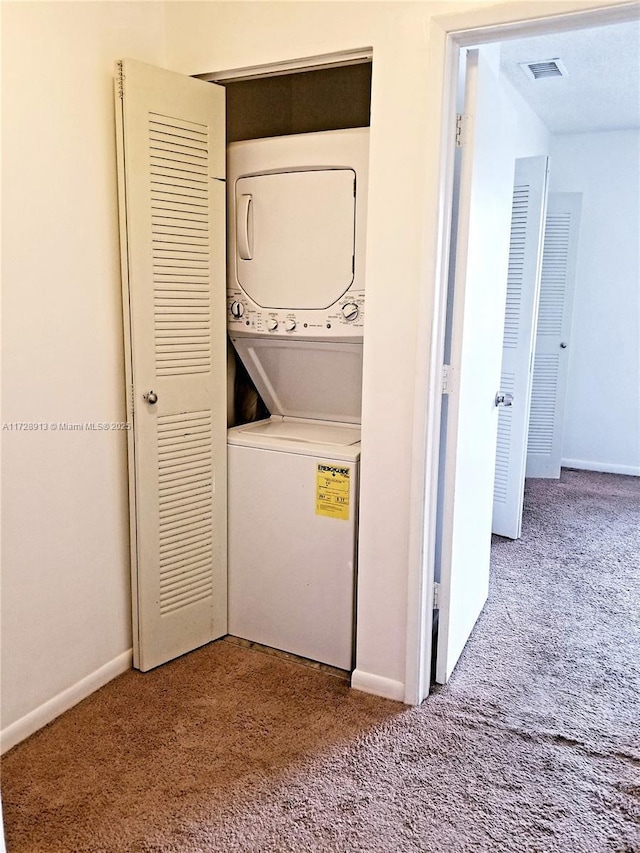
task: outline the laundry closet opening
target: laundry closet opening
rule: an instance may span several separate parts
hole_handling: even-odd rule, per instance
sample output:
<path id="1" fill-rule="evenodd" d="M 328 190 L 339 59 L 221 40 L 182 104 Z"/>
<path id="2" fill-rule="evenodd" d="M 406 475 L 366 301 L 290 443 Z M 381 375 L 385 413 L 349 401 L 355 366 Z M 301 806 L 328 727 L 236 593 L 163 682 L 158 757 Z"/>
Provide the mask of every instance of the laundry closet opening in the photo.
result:
<path id="1" fill-rule="evenodd" d="M 363 340 L 365 316 L 365 241 L 371 78 L 371 61 L 347 65 L 223 82 L 226 92 L 227 186 L 227 324 L 229 337 L 228 382 L 228 635 L 350 672 L 355 666 L 358 513 Z"/>
<path id="2" fill-rule="evenodd" d="M 115 85 L 127 400 L 129 450 L 134 666 L 145 671 L 227 634 L 350 672 L 354 669 L 361 406 L 365 302 L 370 80 L 370 50 L 300 63 L 192 78 L 127 59 L 118 62 Z M 235 393 L 234 363 L 244 368 L 243 395 Z M 245 403 L 236 408 L 232 398 L 244 396 Z"/>

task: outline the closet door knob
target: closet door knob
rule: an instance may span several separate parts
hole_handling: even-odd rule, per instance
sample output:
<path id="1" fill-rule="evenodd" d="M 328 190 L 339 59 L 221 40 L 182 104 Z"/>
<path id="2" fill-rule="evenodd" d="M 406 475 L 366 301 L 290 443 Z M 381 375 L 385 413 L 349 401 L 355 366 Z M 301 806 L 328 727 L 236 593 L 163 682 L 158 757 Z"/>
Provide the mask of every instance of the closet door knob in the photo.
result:
<path id="1" fill-rule="evenodd" d="M 511 407 L 513 403 L 514 398 L 512 394 L 507 392 L 498 392 L 495 397 L 495 406 L 502 405 L 506 407 Z"/>
<path id="2" fill-rule="evenodd" d="M 157 403 L 158 397 L 154 391 L 150 391 L 143 395 L 143 399 L 147 402 L 152 405 Z"/>

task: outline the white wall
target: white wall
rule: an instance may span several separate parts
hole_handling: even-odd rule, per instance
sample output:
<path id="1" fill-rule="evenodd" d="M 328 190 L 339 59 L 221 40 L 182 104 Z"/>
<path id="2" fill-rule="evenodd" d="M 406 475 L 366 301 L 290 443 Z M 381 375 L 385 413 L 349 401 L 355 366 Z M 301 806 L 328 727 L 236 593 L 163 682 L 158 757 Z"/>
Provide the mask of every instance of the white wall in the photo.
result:
<path id="1" fill-rule="evenodd" d="M 520 158 L 548 155 L 550 151 L 551 135 L 547 127 L 526 103 L 520 94 L 502 74 L 500 78 L 504 90 L 516 114 L 517 129 L 516 134 L 515 157 Z"/>
<path id="2" fill-rule="evenodd" d="M 640 475 L 640 130 L 622 130 L 609 132 L 557 136 L 552 139 L 550 190 L 583 193 L 569 367 L 562 459 L 563 466 Z"/>
<path id="3" fill-rule="evenodd" d="M 3 115 L 3 345 L 3 423 L 124 422 L 123 357 L 116 188 L 113 73 L 114 61 L 127 55 L 158 64 L 163 62 L 163 7 L 157 3 L 2 3 Z M 129 663 L 131 641 L 125 432 L 9 431 L 3 430 L 2 723 L 5 749 Z"/>

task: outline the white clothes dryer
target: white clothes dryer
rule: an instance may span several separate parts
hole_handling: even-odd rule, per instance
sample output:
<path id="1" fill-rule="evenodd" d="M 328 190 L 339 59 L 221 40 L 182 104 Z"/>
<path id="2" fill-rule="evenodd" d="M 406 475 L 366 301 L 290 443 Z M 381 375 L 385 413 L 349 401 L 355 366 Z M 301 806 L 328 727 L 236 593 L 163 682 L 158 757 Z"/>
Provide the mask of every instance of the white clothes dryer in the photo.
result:
<path id="1" fill-rule="evenodd" d="M 368 127 L 236 142 L 227 147 L 228 267 L 227 294 L 229 330 L 230 334 L 311 340 L 362 340 L 365 308 L 365 245 L 369 132 Z"/>

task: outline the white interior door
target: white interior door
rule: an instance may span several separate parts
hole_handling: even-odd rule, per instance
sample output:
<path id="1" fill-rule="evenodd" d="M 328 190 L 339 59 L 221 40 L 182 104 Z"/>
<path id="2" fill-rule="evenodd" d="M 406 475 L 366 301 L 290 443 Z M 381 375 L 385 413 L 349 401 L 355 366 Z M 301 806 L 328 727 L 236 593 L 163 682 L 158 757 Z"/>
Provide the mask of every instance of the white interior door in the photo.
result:
<path id="1" fill-rule="evenodd" d="M 499 387 L 506 294 L 513 182 L 515 120 L 496 73 L 480 51 L 468 51 L 464 112 L 471 117 L 471 137 L 462 150 L 452 316 L 451 353 L 453 384 L 448 403 L 441 529 L 440 592 L 436 668 L 436 680 L 443 684 L 451 674 L 488 595 L 492 503 L 498 415 L 494 400 Z"/>
<path id="2" fill-rule="evenodd" d="M 559 478 L 561 470 L 563 423 L 566 394 L 580 217 L 582 201 L 582 193 L 549 193 L 545 233 L 531 400 L 531 405 L 526 468 L 526 476 L 534 478 Z"/>
<path id="3" fill-rule="evenodd" d="M 225 149 L 224 90 L 217 86 L 128 60 L 118 63 L 116 102 L 123 286 L 125 321 L 128 419 L 133 425 L 129 443 L 134 647 L 134 665 L 145 671 L 226 633 L 226 352 L 225 307 Z"/>
<path id="4" fill-rule="evenodd" d="M 543 237 L 547 198 L 548 160 L 546 156 L 517 159 L 515 169 L 509 255 L 509 264 L 500 385 L 501 393 L 512 395 L 512 404 L 499 407 L 493 507 L 493 533 L 513 539 L 519 538 L 521 534 L 533 361 L 540 283 Z"/>

